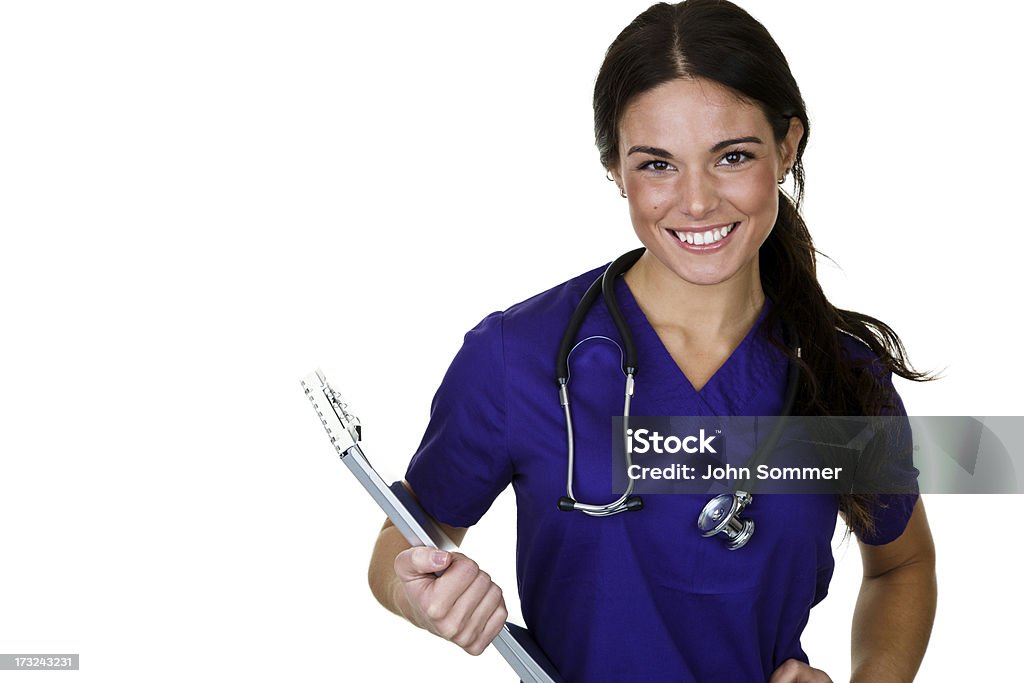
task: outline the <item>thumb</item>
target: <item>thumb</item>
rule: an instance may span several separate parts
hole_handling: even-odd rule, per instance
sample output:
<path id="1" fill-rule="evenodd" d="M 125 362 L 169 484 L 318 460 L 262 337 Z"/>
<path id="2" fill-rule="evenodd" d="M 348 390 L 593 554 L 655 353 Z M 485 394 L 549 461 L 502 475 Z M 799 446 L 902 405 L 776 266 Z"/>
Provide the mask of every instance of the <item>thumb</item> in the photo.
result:
<path id="1" fill-rule="evenodd" d="M 395 559 L 394 566 L 396 576 L 404 582 L 414 581 L 429 575 L 431 579 L 436 578 L 432 575 L 445 569 L 452 563 L 452 554 L 446 551 L 425 547 L 413 547 L 398 554 Z"/>

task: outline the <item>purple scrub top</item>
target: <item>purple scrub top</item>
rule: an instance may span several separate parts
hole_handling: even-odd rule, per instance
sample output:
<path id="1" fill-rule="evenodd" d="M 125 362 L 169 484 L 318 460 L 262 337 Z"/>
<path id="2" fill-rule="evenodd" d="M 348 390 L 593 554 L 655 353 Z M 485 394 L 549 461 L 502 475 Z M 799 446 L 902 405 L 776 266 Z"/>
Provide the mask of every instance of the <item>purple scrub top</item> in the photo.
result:
<path id="1" fill-rule="evenodd" d="M 809 661 L 799 641 L 812 607 L 826 596 L 834 565 L 831 544 L 838 513 L 838 496 L 760 494 L 743 515 L 755 521 L 757 531 L 745 548 L 730 552 L 719 538 L 701 538 L 696 519 L 710 495 L 644 495 L 644 510 L 602 518 L 558 511 L 557 500 L 565 494 L 567 464 L 566 431 L 554 375 L 558 345 L 568 321 L 588 285 L 603 271 L 601 267 L 487 318 L 469 332 L 433 400 L 429 425 L 405 476 L 426 510 L 440 521 L 462 528 L 475 524 L 509 483 L 515 488 L 518 520 L 517 573 L 523 616 L 529 629 L 568 683 L 635 681 L 685 683 L 765 681 L 788 658 Z M 783 408 L 788 361 L 764 336 L 759 322 L 699 393 L 676 365 L 620 277 L 616 294 L 637 344 L 638 368 L 632 415 L 778 415 Z M 576 444 L 574 491 L 581 502 L 611 502 L 612 416 L 622 415 L 624 382 L 618 346 L 603 338 L 619 339 L 613 323 L 600 298 L 588 315 L 577 339 L 586 339 L 570 357 L 570 387 Z M 917 496 L 891 496 L 875 511 L 877 533 L 862 541 L 882 545 L 901 535 Z M 841 334 L 847 354 L 870 361 L 870 352 L 861 343 Z"/>

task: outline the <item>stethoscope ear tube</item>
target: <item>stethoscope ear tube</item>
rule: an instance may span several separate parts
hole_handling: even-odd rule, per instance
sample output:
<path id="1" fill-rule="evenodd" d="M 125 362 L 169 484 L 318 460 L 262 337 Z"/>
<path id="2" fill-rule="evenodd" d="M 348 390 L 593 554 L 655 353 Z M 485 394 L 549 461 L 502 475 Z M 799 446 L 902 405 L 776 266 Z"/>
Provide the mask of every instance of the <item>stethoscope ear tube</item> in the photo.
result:
<path id="1" fill-rule="evenodd" d="M 642 247 L 621 256 L 608 267 L 601 279 L 601 290 L 606 305 L 625 347 L 625 366 L 627 373 L 632 369 L 632 374 L 636 375 L 637 365 L 637 356 L 635 342 L 621 309 L 617 304 L 614 290 L 616 278 L 635 264 L 646 250 Z"/>
<path id="2" fill-rule="evenodd" d="M 556 379 L 561 387 L 568 381 L 569 374 L 568 367 L 568 358 L 574 343 L 575 338 L 588 311 L 592 307 L 601 291 L 602 278 L 598 278 L 589 286 L 579 304 L 575 310 L 563 335 L 556 360 Z"/>
<path id="3" fill-rule="evenodd" d="M 556 380 L 562 385 L 569 379 L 568 358 L 584 319 L 599 295 L 603 295 L 606 305 L 622 340 L 625 350 L 625 368 L 632 368 L 635 376 L 637 357 L 635 343 L 621 310 L 614 295 L 614 284 L 617 277 L 634 265 L 646 249 L 642 247 L 622 255 L 608 266 L 602 276 L 598 277 L 588 288 L 573 313 L 561 340 L 556 361 Z"/>

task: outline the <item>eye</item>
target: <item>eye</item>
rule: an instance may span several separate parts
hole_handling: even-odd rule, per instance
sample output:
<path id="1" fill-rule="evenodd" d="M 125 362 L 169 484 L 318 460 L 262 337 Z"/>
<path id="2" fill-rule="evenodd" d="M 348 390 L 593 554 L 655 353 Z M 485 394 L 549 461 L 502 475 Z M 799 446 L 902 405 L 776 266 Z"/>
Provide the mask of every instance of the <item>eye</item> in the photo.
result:
<path id="1" fill-rule="evenodd" d="M 734 150 L 726 153 L 720 160 L 719 165 L 724 166 L 739 166 L 756 157 L 753 154 L 744 150 Z"/>
<path id="2" fill-rule="evenodd" d="M 651 160 L 641 164 L 638 168 L 638 170 L 645 171 L 651 171 L 657 173 L 661 173 L 673 170 L 673 166 L 668 162 L 661 160 Z"/>

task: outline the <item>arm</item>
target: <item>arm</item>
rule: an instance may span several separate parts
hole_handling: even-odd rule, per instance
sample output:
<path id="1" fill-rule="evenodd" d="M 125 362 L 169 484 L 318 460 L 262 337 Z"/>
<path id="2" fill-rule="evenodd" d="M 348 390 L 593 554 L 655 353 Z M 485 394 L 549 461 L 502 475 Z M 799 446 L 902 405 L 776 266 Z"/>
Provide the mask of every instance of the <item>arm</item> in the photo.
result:
<path id="1" fill-rule="evenodd" d="M 899 683 L 913 681 L 925 653 L 935 615 L 937 594 L 934 546 L 922 501 L 919 497 L 904 533 L 897 539 L 881 547 L 860 543 L 864 575 L 853 618 L 852 635 L 852 683 Z"/>
<path id="2" fill-rule="evenodd" d="M 860 544 L 864 570 L 864 576 L 854 615 L 852 634 L 852 670 L 851 683 L 901 683 L 913 681 L 925 651 L 934 618 L 936 601 L 935 557 L 933 544 L 922 502 L 919 498 L 906 528 L 899 538 L 885 545 Z M 789 659 L 772 674 L 770 683 L 831 683 L 832 679 L 823 672 L 795 659 Z"/>
<path id="3" fill-rule="evenodd" d="M 387 520 L 378 536 L 368 573 L 369 586 L 377 600 L 386 608 L 416 625 L 455 643 L 471 654 L 480 654 L 497 635 L 505 623 L 507 612 L 501 590 L 475 562 L 461 553 L 446 552 L 424 547 L 411 547 L 399 531 Z M 467 529 L 440 524 L 445 533 L 458 545 L 463 539 Z M 439 577 L 434 574 L 442 571 L 443 575 Z"/>

